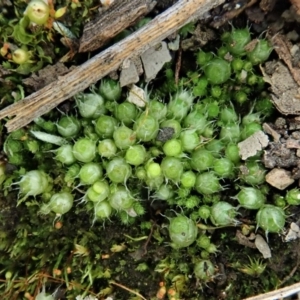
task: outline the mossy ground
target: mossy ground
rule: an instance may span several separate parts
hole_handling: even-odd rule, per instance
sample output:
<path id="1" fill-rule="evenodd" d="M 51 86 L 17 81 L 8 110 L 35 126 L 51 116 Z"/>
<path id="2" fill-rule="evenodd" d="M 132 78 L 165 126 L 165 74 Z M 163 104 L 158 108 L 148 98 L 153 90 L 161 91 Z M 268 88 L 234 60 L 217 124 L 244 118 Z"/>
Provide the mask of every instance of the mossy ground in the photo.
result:
<path id="1" fill-rule="evenodd" d="M 125 290 L 137 291 L 147 299 L 155 299 L 161 281 L 165 281 L 168 287 L 172 285 L 168 279 L 170 274 L 180 274 L 186 268 L 188 272 L 187 276 L 192 277 L 186 283 L 180 299 L 221 299 L 222 295 L 227 295 L 225 299 L 241 299 L 269 291 L 279 287 L 284 279 L 284 286 L 298 282 L 300 274 L 297 268 L 299 261 L 299 241 L 287 243 L 283 242 L 280 235 L 269 234 L 269 243 L 272 253 L 272 259 L 264 260 L 258 250 L 239 245 L 235 235 L 237 228 L 218 229 L 212 233 L 212 242 L 218 247 L 218 252 L 210 258 L 217 269 L 216 276 L 206 283 L 199 282 L 193 278 L 190 266 L 192 254 L 197 252 L 195 246 L 188 249 L 172 250 L 168 244 L 168 234 L 164 227 L 166 219 L 159 215 L 145 216 L 145 220 L 151 219 L 151 229 L 141 229 L 138 221 L 133 225 L 125 226 L 113 218 L 103 224 L 96 223 L 91 227 L 90 214 L 84 212 L 78 207 L 75 214 L 64 216 L 61 221 L 63 225 L 61 229 L 56 229 L 50 219 L 44 216 L 30 215 L 27 209 L 20 207 L 16 209 L 14 197 L 6 197 L 7 202 L 2 197 L 1 259 L 0 263 L 3 269 L 0 289 L 4 299 L 24 299 L 23 294 L 27 291 L 34 295 L 42 285 L 46 282 L 47 291 L 52 292 L 58 289 L 62 299 L 69 294 L 68 299 L 73 299 L 74 295 L 82 294 L 87 287 L 90 294 L 114 290 L 113 294 L 116 299 L 140 299 L 131 297 L 135 295 Z M 253 260 L 257 260 L 266 265 L 265 271 L 256 276 L 247 275 L 243 272 L 251 271 L 249 257 Z M 154 271 L 156 266 L 163 261 L 166 261 L 165 269 L 160 273 Z M 14 277 L 10 280 L 4 280 L 5 271 L 11 271 Z M 112 248 L 120 245 L 122 252 L 115 252 Z M 116 282 L 124 287 L 116 286 L 109 281 Z M 62 271 L 62 275 L 55 275 L 58 270 Z M 73 289 L 74 293 L 71 297 L 69 289 Z M 76 244 L 80 245 L 84 248 L 76 248 Z M 69 267 L 72 271 L 66 274 Z"/>

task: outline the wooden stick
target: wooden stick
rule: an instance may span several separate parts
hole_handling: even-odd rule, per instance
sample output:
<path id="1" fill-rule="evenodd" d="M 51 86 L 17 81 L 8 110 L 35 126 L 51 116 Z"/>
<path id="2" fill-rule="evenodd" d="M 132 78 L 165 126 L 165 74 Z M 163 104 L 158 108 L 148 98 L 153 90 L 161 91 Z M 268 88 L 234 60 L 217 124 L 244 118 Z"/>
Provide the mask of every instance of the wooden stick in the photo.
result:
<path id="1" fill-rule="evenodd" d="M 285 298 L 292 295 L 297 294 L 300 290 L 300 283 L 296 283 L 296 284 L 283 288 L 273 291 L 267 293 L 244 299 L 245 300 L 273 300 Z"/>
<path id="2" fill-rule="evenodd" d="M 102 46 L 119 33 L 133 24 L 136 20 L 142 16 L 148 14 L 152 10 L 156 3 L 156 1 L 148 0 L 114 0 L 113 4 L 106 10 L 101 13 L 93 20 L 87 24 L 84 28 L 82 36 L 80 40 L 79 52 L 87 52 L 96 50 Z"/>
<path id="3" fill-rule="evenodd" d="M 119 67 L 124 60 L 135 55 L 139 55 L 152 46 L 153 46 L 187 23 L 204 14 L 212 8 L 218 6 L 226 0 L 179 0 L 176 4 L 152 20 L 146 25 L 131 35 L 95 56 L 77 68 L 36 92 L 28 96 L 22 100 L 3 109 L 0 113 L 0 119 L 17 115 L 14 119 L 9 120 L 5 125 L 9 133 L 26 125 L 36 118 L 48 112 L 67 99 L 82 91 Z"/>

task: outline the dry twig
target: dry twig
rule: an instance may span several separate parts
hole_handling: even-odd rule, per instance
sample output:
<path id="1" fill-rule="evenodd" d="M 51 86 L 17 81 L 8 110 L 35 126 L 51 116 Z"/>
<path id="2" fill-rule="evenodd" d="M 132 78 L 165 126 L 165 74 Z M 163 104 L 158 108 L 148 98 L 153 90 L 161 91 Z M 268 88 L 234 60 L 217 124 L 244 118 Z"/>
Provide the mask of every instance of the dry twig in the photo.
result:
<path id="1" fill-rule="evenodd" d="M 300 283 L 296 283 L 296 284 L 283 288 L 270 292 L 263 294 L 258 295 L 253 297 L 243 299 L 246 300 L 270 300 L 281 299 L 295 294 L 299 292 L 300 290 Z"/>
<path id="2" fill-rule="evenodd" d="M 145 298 L 139 293 L 125 286 L 114 281 L 110 281 L 110 284 L 116 285 L 117 286 L 131 293 L 132 293 L 137 296 L 144 300 L 148 300 Z"/>
<path id="3" fill-rule="evenodd" d="M 138 19 L 144 15 L 148 14 L 152 10 L 156 3 L 156 1 L 150 0 L 115 0 L 111 6 L 106 10 L 99 14 L 95 19 L 90 22 L 84 27 L 83 34 L 80 40 L 79 52 L 86 52 L 93 51 L 99 48 L 104 45 L 104 44 L 123 30 L 130 26 Z"/>
<path id="4" fill-rule="evenodd" d="M 181 44 L 180 42 L 180 47 L 179 47 L 177 60 L 176 64 L 175 73 L 175 84 L 178 85 L 179 79 L 179 75 L 181 67 L 182 57 L 182 49 Z"/>

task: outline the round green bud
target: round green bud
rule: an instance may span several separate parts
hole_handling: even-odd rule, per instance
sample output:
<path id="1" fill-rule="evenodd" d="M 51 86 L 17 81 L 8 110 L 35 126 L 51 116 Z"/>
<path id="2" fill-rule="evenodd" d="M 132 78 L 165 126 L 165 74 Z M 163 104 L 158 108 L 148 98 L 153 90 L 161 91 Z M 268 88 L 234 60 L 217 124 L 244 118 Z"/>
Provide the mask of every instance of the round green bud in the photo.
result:
<path id="1" fill-rule="evenodd" d="M 238 91 L 234 93 L 234 100 L 238 103 L 242 105 L 243 104 L 248 100 L 248 97 L 246 93 L 242 91 Z"/>
<path id="2" fill-rule="evenodd" d="M 160 164 L 155 162 L 150 161 L 152 162 L 147 163 L 145 167 L 145 169 L 147 173 L 147 177 L 151 179 L 158 177 L 160 177 L 162 173 Z"/>
<path id="3" fill-rule="evenodd" d="M 106 139 L 99 141 L 98 148 L 98 152 L 101 157 L 110 158 L 111 158 L 115 156 L 117 152 L 117 147 L 114 141 L 110 139 Z"/>
<path id="4" fill-rule="evenodd" d="M 183 165 L 180 159 L 179 158 L 171 157 L 164 157 L 161 163 L 161 169 L 163 174 L 166 178 L 176 182 L 180 181 L 183 171 Z"/>
<path id="5" fill-rule="evenodd" d="M 234 173 L 234 165 L 232 161 L 231 161 L 227 158 L 219 158 L 220 159 L 216 159 L 214 162 L 213 168 L 215 173 L 222 178 L 228 178 L 233 177 Z"/>
<path id="6" fill-rule="evenodd" d="M 28 51 L 24 49 L 20 48 L 17 48 L 12 54 L 12 59 L 16 64 L 20 64 L 20 65 L 28 62 L 30 56 Z"/>
<path id="7" fill-rule="evenodd" d="M 38 25 L 44 25 L 48 21 L 50 13 L 50 9 L 48 5 L 48 4 L 41 0 L 33 0 L 29 2 L 29 3 L 24 14 L 27 15 L 30 20 Z"/>
<path id="8" fill-rule="evenodd" d="M 163 152 L 168 156 L 179 156 L 182 152 L 182 144 L 180 140 L 176 139 L 171 139 L 167 141 L 166 141 L 164 145 L 163 146 Z"/>
<path id="9" fill-rule="evenodd" d="M 235 72 L 240 71 L 243 69 L 244 63 L 242 59 L 240 58 L 236 58 L 232 60 L 231 65 L 232 68 Z"/>
<path id="10" fill-rule="evenodd" d="M 191 170 L 183 173 L 180 179 L 180 184 L 181 182 L 182 187 L 186 188 L 190 188 L 194 187 L 196 180 L 196 174 L 192 171 Z"/>
<path id="11" fill-rule="evenodd" d="M 266 61 L 269 57 L 269 56 L 273 49 L 267 40 L 263 40 L 259 39 L 255 47 L 252 51 L 247 54 L 247 56 L 251 63 L 254 65 L 260 64 Z"/>
<path id="12" fill-rule="evenodd" d="M 276 233 L 280 232 L 284 227 L 285 223 L 285 214 L 282 208 L 273 205 L 267 204 L 261 208 L 258 212 L 256 216 L 257 226 L 262 228 L 263 229 L 267 232 Z"/>
<path id="13" fill-rule="evenodd" d="M 127 126 L 131 125 L 133 123 L 137 116 L 138 112 L 136 105 L 135 105 L 132 103 L 126 101 L 122 103 L 115 106 L 114 115 L 114 116 L 124 124 Z"/>
<path id="14" fill-rule="evenodd" d="M 101 220 L 109 218 L 112 212 L 112 208 L 108 202 L 106 201 L 103 201 L 95 203 L 94 210 L 95 216 L 96 218 Z"/>
<path id="15" fill-rule="evenodd" d="M 121 95 L 122 89 L 120 86 L 119 82 L 109 78 L 106 78 L 102 80 L 101 81 L 99 89 L 100 94 L 106 99 L 110 101 L 116 101 L 120 99 Z"/>
<path id="16" fill-rule="evenodd" d="M 240 192 L 239 192 L 235 198 L 238 200 L 241 206 L 247 209 L 256 209 L 254 210 L 261 208 L 264 204 L 266 200 L 264 195 L 263 194 L 259 189 L 251 187 L 242 187 Z"/>
<path id="17" fill-rule="evenodd" d="M 81 128 L 81 124 L 79 120 L 73 116 L 64 116 L 58 121 L 57 125 L 57 129 L 60 135 L 64 137 L 70 138 L 74 138 L 79 132 Z"/>
<path id="18" fill-rule="evenodd" d="M 190 246 L 196 239 L 197 238 L 198 230 L 196 223 L 187 217 L 183 215 L 178 215 L 177 217 L 173 218 L 170 220 L 169 231 L 170 238 L 172 241 L 172 246 L 175 248 L 181 248 Z"/>
<path id="19" fill-rule="evenodd" d="M 203 234 L 202 234 L 197 238 L 196 242 L 198 247 L 205 249 L 209 247 L 208 246 L 210 245 L 210 239 L 207 235 Z"/>
<path id="20" fill-rule="evenodd" d="M 141 165 L 145 161 L 147 154 L 145 149 L 144 146 L 140 145 L 133 145 L 128 148 L 126 152 L 125 157 L 126 162 L 132 165 L 136 166 Z"/>
<path id="21" fill-rule="evenodd" d="M 198 213 L 199 217 L 204 220 L 206 221 L 210 216 L 211 212 L 211 208 L 207 205 L 203 205 L 199 208 Z"/>
<path id="22" fill-rule="evenodd" d="M 194 195 L 187 197 L 184 202 L 184 206 L 188 209 L 192 209 L 198 206 L 200 201 L 199 197 Z"/>
<path id="23" fill-rule="evenodd" d="M 211 261 L 209 260 L 201 260 L 200 262 L 196 263 L 194 269 L 194 273 L 196 277 L 197 278 L 204 282 L 210 281 L 213 277 L 215 273 L 215 269 Z"/>
<path id="24" fill-rule="evenodd" d="M 219 192 L 222 188 L 219 181 L 218 177 L 212 172 L 206 172 L 202 173 L 197 176 L 195 188 L 198 192 L 202 194 L 207 195 Z"/>
<path id="25" fill-rule="evenodd" d="M 201 50 L 197 53 L 196 61 L 199 66 L 205 66 L 213 57 L 212 53 L 208 53 Z"/>
<path id="26" fill-rule="evenodd" d="M 231 33 L 227 43 L 229 51 L 233 54 L 242 56 L 246 54 L 245 47 L 250 41 L 251 39 L 250 33 L 247 27 L 243 29 L 233 29 Z"/>
<path id="27" fill-rule="evenodd" d="M 210 219 L 212 223 L 216 226 L 225 226 L 233 224 L 236 222 L 234 218 L 237 214 L 236 209 L 230 204 L 224 201 L 220 201 L 218 202 L 213 204 L 211 208 L 211 214 Z"/>
<path id="28" fill-rule="evenodd" d="M 82 138 L 78 140 L 77 140 L 73 146 L 73 154 L 75 158 L 79 161 L 87 163 L 88 162 L 90 162 L 95 158 L 96 154 L 96 146 L 94 141 L 87 138 Z"/>
<path id="29" fill-rule="evenodd" d="M 197 171 L 203 171 L 207 170 L 213 166 L 214 160 L 215 159 L 212 153 L 209 151 L 205 149 L 201 148 L 198 149 L 192 152 L 191 158 L 191 162 L 190 163 L 192 168 Z"/>
<path id="30" fill-rule="evenodd" d="M 226 61 L 220 58 L 216 58 L 212 60 L 204 67 L 204 71 L 207 78 L 210 83 L 215 85 L 224 83 L 225 82 L 230 78 L 231 74 L 231 69 L 230 64 Z"/>
<path id="31" fill-rule="evenodd" d="M 295 188 L 291 190 L 289 190 L 286 194 L 285 199 L 288 204 L 291 205 L 299 205 L 300 203 L 300 190 Z"/>

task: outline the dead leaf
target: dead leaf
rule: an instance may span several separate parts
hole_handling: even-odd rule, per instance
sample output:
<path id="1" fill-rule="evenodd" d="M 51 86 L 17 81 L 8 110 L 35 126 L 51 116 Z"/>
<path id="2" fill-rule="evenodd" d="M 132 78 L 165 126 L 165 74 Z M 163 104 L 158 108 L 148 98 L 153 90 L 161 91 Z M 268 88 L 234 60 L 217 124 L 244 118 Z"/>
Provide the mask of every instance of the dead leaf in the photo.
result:
<path id="1" fill-rule="evenodd" d="M 171 56 L 168 48 L 166 42 L 162 42 L 157 45 L 158 46 L 152 47 L 147 50 L 141 55 L 141 59 L 143 63 L 145 75 L 145 79 L 147 83 L 148 82 L 156 77 L 157 73 L 162 69 L 165 63 L 169 62 L 172 58 Z"/>
<path id="2" fill-rule="evenodd" d="M 122 69 L 120 75 L 120 85 L 121 87 L 135 83 L 136 83 L 139 81 L 139 77 L 138 72 L 135 65 L 130 58 L 129 60 L 125 60 L 122 65 Z"/>
<path id="3" fill-rule="evenodd" d="M 289 70 L 284 64 L 279 61 L 275 62 L 268 62 L 265 64 L 265 68 L 261 67 L 263 74 L 264 80 L 270 84 L 272 92 L 271 99 L 274 104 L 281 113 L 286 115 L 291 114 L 300 114 L 300 101 L 299 96 L 300 92 L 299 87 L 297 83 L 293 78 Z M 300 83 L 300 76 L 299 81 Z"/>
<path id="4" fill-rule="evenodd" d="M 257 234 L 256 237 L 255 241 L 255 245 L 260 252 L 263 256 L 266 260 L 266 258 L 270 258 L 272 257 L 270 248 L 268 244 L 265 240 L 261 235 Z"/>
<path id="5" fill-rule="evenodd" d="M 293 58 L 291 52 L 292 47 L 293 49 L 293 45 L 284 35 L 280 34 L 274 34 L 276 35 L 268 36 L 268 37 L 279 57 L 282 59 L 287 66 L 291 74 L 293 79 L 295 80 L 298 85 L 300 85 L 300 70 L 298 67 L 294 67 L 292 62 Z"/>
<path id="6" fill-rule="evenodd" d="M 137 85 L 132 85 L 132 86 L 130 90 L 129 95 L 127 99 L 127 101 L 134 104 L 139 107 L 145 107 L 147 102 L 145 90 L 136 86 Z"/>
<path id="7" fill-rule="evenodd" d="M 289 186 L 294 183 L 294 179 L 292 177 L 291 172 L 283 169 L 274 168 L 267 174 L 265 178 L 267 183 L 280 190 L 284 190 L 285 189 Z"/>
<path id="8" fill-rule="evenodd" d="M 248 158 L 256 155 L 258 151 L 260 151 L 268 145 L 269 140 L 267 135 L 262 131 L 257 131 L 259 132 L 256 132 L 245 140 L 239 143 L 238 144 L 239 149 L 239 153 L 242 159 L 245 160 Z"/>

